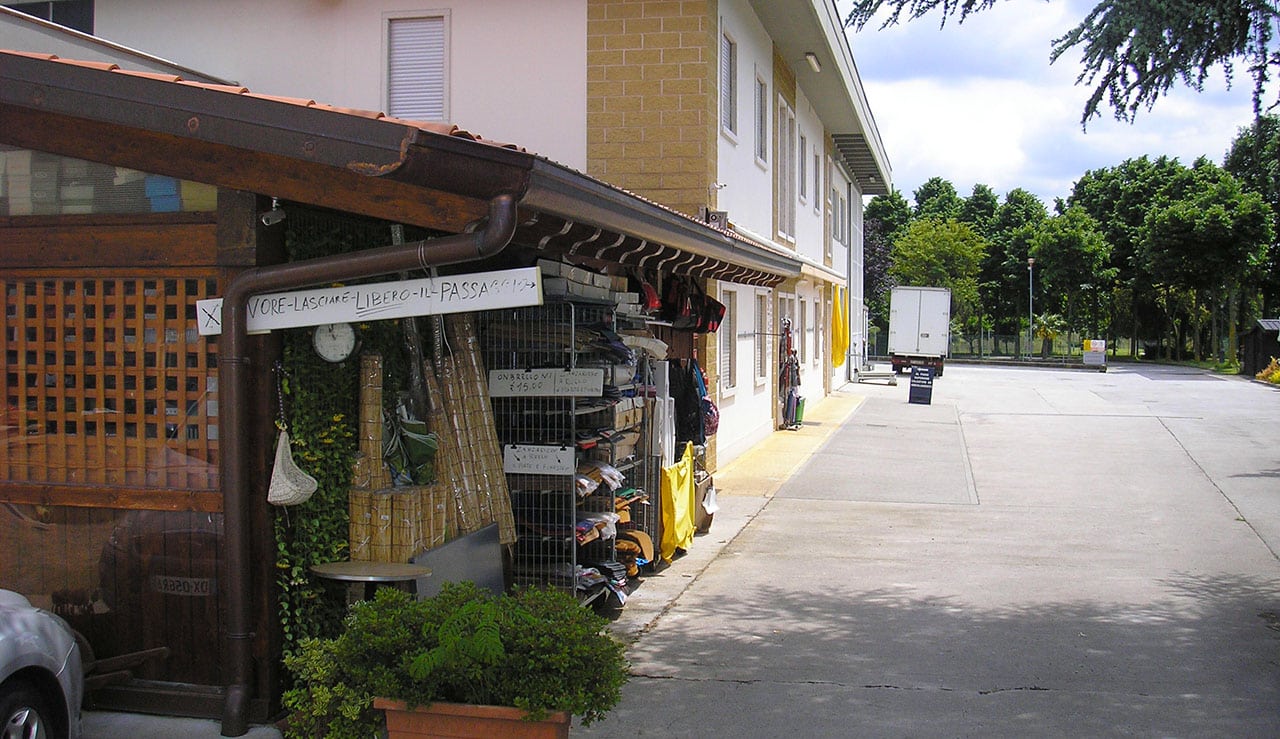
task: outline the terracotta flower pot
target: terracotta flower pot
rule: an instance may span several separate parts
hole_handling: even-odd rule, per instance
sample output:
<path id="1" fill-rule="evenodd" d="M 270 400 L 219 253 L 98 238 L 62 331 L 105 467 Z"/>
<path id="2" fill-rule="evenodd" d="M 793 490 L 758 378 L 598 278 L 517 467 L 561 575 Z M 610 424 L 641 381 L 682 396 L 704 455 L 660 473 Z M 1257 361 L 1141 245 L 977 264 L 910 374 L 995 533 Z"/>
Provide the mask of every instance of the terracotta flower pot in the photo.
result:
<path id="1" fill-rule="evenodd" d="M 526 712 L 520 709 L 509 707 L 435 702 L 426 708 L 408 706 L 402 701 L 376 698 L 373 707 L 385 711 L 389 739 L 432 737 L 460 738 L 464 737 L 518 739 L 564 739 L 568 738 L 571 716 L 568 712 L 552 712 L 542 721 L 525 721 Z"/>

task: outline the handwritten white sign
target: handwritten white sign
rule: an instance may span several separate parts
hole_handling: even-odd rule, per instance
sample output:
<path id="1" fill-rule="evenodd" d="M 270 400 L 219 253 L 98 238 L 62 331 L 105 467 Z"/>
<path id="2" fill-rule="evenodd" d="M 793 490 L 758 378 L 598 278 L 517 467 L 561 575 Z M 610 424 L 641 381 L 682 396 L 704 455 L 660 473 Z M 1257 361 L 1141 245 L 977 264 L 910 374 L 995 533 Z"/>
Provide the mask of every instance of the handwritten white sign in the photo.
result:
<path id="1" fill-rule="evenodd" d="M 503 449 L 504 472 L 509 473 L 544 474 L 573 474 L 576 470 L 575 451 L 573 447 L 533 445 L 506 445 Z"/>
<path id="2" fill-rule="evenodd" d="M 535 369 L 517 369 L 489 370 L 489 393 L 491 397 L 575 396 L 600 396 L 603 392 L 604 369 L 600 368 L 563 369 L 559 368 L 539 368 Z"/>
<path id="3" fill-rule="evenodd" d="M 247 325 L 249 333 L 262 333 L 278 329 L 401 318 L 413 316 L 469 312 L 543 304 L 541 274 L 536 267 L 390 282 L 257 295 L 247 302 Z M 201 335 L 214 335 L 222 333 L 222 298 L 197 301 L 198 330 Z"/>

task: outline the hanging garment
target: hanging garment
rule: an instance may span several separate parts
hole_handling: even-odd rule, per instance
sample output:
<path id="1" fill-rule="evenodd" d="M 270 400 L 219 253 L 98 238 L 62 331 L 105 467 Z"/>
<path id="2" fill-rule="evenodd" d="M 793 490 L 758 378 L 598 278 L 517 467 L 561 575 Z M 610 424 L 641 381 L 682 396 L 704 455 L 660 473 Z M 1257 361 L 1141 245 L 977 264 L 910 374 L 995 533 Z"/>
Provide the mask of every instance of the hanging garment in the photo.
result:
<path id="1" fill-rule="evenodd" d="M 670 562 L 677 549 L 687 550 L 692 544 L 695 528 L 695 513 L 696 493 L 692 444 L 686 444 L 682 458 L 675 464 L 661 470 L 661 497 L 662 535 L 659 555 L 663 561 Z"/>
<path id="2" fill-rule="evenodd" d="M 676 416 L 675 421 L 675 434 L 677 443 L 690 442 L 696 445 L 705 444 L 705 433 L 703 427 L 703 417 L 702 396 L 699 392 L 692 364 L 681 360 L 670 360 L 670 375 L 671 393 L 675 403 Z"/>
<path id="3" fill-rule="evenodd" d="M 833 309 L 831 339 L 832 344 L 831 353 L 832 367 L 839 367 L 843 365 L 850 346 L 850 327 L 845 308 L 845 288 L 836 288 L 836 294 Z"/>

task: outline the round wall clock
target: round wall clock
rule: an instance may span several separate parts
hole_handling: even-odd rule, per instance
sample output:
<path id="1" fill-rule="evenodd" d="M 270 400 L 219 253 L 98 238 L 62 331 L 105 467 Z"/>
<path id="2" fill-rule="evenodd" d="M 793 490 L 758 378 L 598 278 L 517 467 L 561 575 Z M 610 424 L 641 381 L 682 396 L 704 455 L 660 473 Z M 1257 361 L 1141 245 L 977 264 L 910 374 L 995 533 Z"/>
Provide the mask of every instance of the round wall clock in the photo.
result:
<path id="1" fill-rule="evenodd" d="M 353 353 L 358 343 L 354 327 L 348 323 L 334 323 L 317 326 L 313 335 L 313 344 L 317 353 L 322 359 L 334 363 L 344 361 Z"/>

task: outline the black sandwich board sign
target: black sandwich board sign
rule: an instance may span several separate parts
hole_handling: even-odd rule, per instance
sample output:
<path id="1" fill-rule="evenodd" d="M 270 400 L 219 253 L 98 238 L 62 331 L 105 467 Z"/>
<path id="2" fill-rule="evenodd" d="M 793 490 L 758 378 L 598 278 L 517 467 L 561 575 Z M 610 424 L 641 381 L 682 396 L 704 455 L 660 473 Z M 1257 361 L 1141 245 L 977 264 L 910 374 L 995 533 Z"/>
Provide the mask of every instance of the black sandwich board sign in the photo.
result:
<path id="1" fill-rule="evenodd" d="M 926 366 L 912 366 L 909 390 L 909 403 L 916 404 L 931 404 L 933 377 L 933 368 Z"/>

